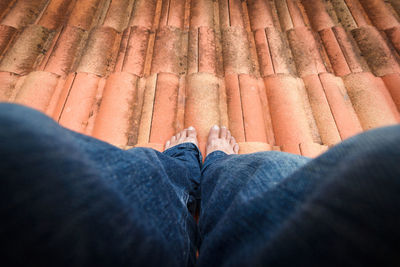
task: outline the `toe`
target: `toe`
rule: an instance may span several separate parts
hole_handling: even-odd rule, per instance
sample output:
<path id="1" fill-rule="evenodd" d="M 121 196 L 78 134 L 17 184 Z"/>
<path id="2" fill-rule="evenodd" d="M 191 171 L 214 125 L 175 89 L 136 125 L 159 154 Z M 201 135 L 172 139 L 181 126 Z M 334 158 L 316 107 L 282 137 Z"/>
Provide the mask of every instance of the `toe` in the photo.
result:
<path id="1" fill-rule="evenodd" d="M 169 149 L 170 144 L 171 144 L 170 140 L 168 140 L 165 145 L 166 150 L 168 147 Z"/>
<path id="2" fill-rule="evenodd" d="M 178 139 L 182 140 L 186 139 L 187 135 L 187 129 L 184 129 L 184 130 L 180 132 L 180 138 Z"/>
<path id="3" fill-rule="evenodd" d="M 208 138 L 209 143 L 212 140 L 217 139 L 219 138 L 219 134 L 220 130 L 219 126 L 215 125 L 210 129 L 209 135 Z"/>
<path id="4" fill-rule="evenodd" d="M 227 133 L 228 131 L 226 127 L 222 126 L 220 132 L 220 138 L 222 139 L 226 139 L 227 137 Z"/>
<path id="5" fill-rule="evenodd" d="M 175 143 L 177 139 L 176 136 L 172 136 L 171 139 L 171 143 Z"/>
<path id="6" fill-rule="evenodd" d="M 227 138 L 226 138 L 228 141 L 231 140 L 232 136 L 230 131 L 228 129 L 227 134 Z"/>
<path id="7" fill-rule="evenodd" d="M 236 141 L 234 137 L 231 137 L 230 140 L 230 145 L 234 146 L 236 143 Z"/>
<path id="8" fill-rule="evenodd" d="M 197 133 L 194 127 L 190 126 L 189 128 L 188 126 L 187 132 L 187 136 L 189 137 L 196 138 L 197 134 Z"/>
<path id="9" fill-rule="evenodd" d="M 239 151 L 239 145 L 237 144 L 235 144 L 233 148 L 234 151 L 237 155 Z"/>

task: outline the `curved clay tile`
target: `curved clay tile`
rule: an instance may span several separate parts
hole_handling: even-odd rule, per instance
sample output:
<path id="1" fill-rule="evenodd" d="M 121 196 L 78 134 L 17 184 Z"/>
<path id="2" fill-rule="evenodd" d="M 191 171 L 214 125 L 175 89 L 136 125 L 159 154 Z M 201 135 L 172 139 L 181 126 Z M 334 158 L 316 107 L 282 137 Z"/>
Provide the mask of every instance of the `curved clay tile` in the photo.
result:
<path id="1" fill-rule="evenodd" d="M 61 26 L 62 26 L 69 16 L 72 9 L 76 0 L 75 1 L 65 0 L 53 0 L 51 1 L 50 1 L 45 10 L 39 19 L 37 23 L 39 25 L 48 29 L 54 30 Z"/>
<path id="2" fill-rule="evenodd" d="M 184 26 L 185 8 L 185 0 L 164 0 L 163 3 L 161 13 L 160 22 L 159 27 L 168 26 L 179 28 L 183 30 Z"/>
<path id="3" fill-rule="evenodd" d="M 21 29 L 25 27 L 30 24 L 34 23 L 37 18 L 42 11 L 45 7 L 48 1 L 49 0 L 38 0 L 34 1 L 30 0 L 18 0 L 10 9 L 6 15 L 2 18 L 1 24 L 6 25 L 13 27 L 17 29 Z"/>
<path id="4" fill-rule="evenodd" d="M 19 89 L 17 93 L 14 101 L 17 103 L 29 106 L 45 113 L 52 99 L 52 97 L 60 81 L 62 87 L 62 79 L 57 75 L 52 73 L 39 71 L 40 72 L 31 72 L 24 80 L 23 84 Z"/>
<path id="5" fill-rule="evenodd" d="M 156 14 L 156 10 L 157 0 L 136 0 L 134 6 L 133 12 L 129 23 L 129 26 L 140 26 L 144 27 L 148 29 L 152 29 L 155 15 Z"/>
<path id="6" fill-rule="evenodd" d="M 400 123 L 400 116 L 393 101 L 382 80 L 376 77 L 372 73 L 357 73 L 346 75 L 343 79 L 349 95 L 364 131 L 374 128 Z"/>
<path id="7" fill-rule="evenodd" d="M 96 100 L 97 91 L 103 91 L 104 83 L 99 76 L 89 73 L 77 73 L 75 78 L 72 84 L 66 88 L 68 92 L 66 99 L 60 98 L 58 103 L 63 107 L 60 115 L 59 122 L 63 126 L 78 132 L 85 133 L 90 117 L 93 116 Z"/>
<path id="8" fill-rule="evenodd" d="M 204 27 L 213 28 L 214 26 L 214 1 L 212 0 L 197 0 L 195 1 L 191 1 L 190 24 L 190 28 L 193 29 L 200 27 Z"/>
<path id="9" fill-rule="evenodd" d="M 14 93 L 19 76 L 13 73 L 7 72 L 1 72 L 0 70 L 0 101 L 11 101 L 11 99 L 10 99 L 14 94 Z"/>
<path id="10" fill-rule="evenodd" d="M 320 46 L 315 38 L 313 33 L 310 29 L 303 27 L 299 28 L 294 28 L 288 32 L 288 38 L 294 58 L 299 76 L 304 76 L 312 74 L 316 74 L 320 73 L 327 72 L 322 56 L 320 52 Z"/>
<path id="11" fill-rule="evenodd" d="M 12 44 L 14 38 L 17 34 L 17 29 L 14 29 L 16 28 L 5 25 L 0 25 L 0 59 L 6 51 L 8 47 Z"/>
<path id="12" fill-rule="evenodd" d="M 175 127 L 176 123 L 176 117 L 179 87 L 179 76 L 174 74 L 166 73 L 159 73 L 157 77 L 154 100 L 153 108 L 152 121 L 151 119 L 150 143 L 157 143 L 164 144 L 176 131 Z"/>
<path id="13" fill-rule="evenodd" d="M 275 28 L 267 28 L 265 29 L 260 29 L 254 32 L 255 42 L 260 68 L 261 75 L 264 77 L 269 75 L 278 74 L 295 74 L 296 71 L 294 66 L 291 52 L 282 33 Z"/>
<path id="14" fill-rule="evenodd" d="M 17 74 L 26 74 L 33 70 L 40 62 L 44 55 L 47 51 L 51 43 L 51 41 L 54 35 L 52 32 L 47 29 L 37 25 L 30 25 L 20 34 L 14 43 L 7 51 L 2 60 L 0 64 L 0 70 L 3 71 L 13 72 Z"/>
<path id="15" fill-rule="evenodd" d="M 358 28 L 352 31 L 352 33 L 360 49 L 367 61 L 370 67 L 376 76 L 381 76 L 393 73 L 400 72 L 400 66 L 395 56 L 389 47 L 385 40 L 381 34 L 375 27 L 369 26 Z"/>
<path id="16" fill-rule="evenodd" d="M 143 76 L 144 70 L 147 54 L 150 36 L 150 32 L 147 28 L 136 26 L 133 27 L 129 27 L 124 33 L 121 43 L 119 54 L 117 59 L 115 71 L 119 71 L 128 72 L 134 74 L 138 76 Z"/>
<path id="17" fill-rule="evenodd" d="M 306 113 L 304 100 L 300 91 L 302 84 L 297 78 L 289 75 L 276 75 L 264 78 L 265 85 L 269 103 L 276 144 L 280 146 L 294 144 L 313 142 L 313 138 L 309 122 Z"/>
<path id="18" fill-rule="evenodd" d="M 197 130 L 199 142 L 200 150 L 204 152 L 206 140 L 210 129 L 213 125 L 220 125 L 221 119 L 219 104 L 219 93 L 221 81 L 220 79 L 213 75 L 204 73 L 199 73 L 197 74 L 192 74 L 187 77 L 186 94 L 185 119 L 185 127 L 191 126 L 195 126 Z"/>
<path id="19" fill-rule="evenodd" d="M 384 30 L 395 27 L 395 26 L 399 26 L 399 21 L 395 18 L 394 14 L 390 11 L 389 6 L 384 2 L 386 1 L 368 0 L 359 0 L 360 2 L 363 6 L 369 17 L 376 27 L 381 30 Z"/>
<path id="20" fill-rule="evenodd" d="M 188 74 L 199 72 L 210 73 L 216 75 L 218 70 L 217 53 L 216 48 L 215 31 L 211 28 L 201 26 L 201 27 L 190 30 L 189 35 L 188 62 Z"/>
<path id="21" fill-rule="evenodd" d="M 92 135 L 95 137 L 120 147 L 125 147 L 128 143 L 130 133 L 136 130 L 133 126 L 137 126 L 138 123 L 133 121 L 134 113 L 140 112 L 137 108 L 135 111 L 137 100 L 137 83 L 138 77 L 132 74 L 123 72 L 121 73 L 115 73 L 109 76 L 105 86 L 99 111 L 94 124 Z"/>
<path id="22" fill-rule="evenodd" d="M 323 86 L 320 80 L 319 75 L 311 75 L 303 77 L 304 84 L 307 90 L 308 96 L 313 112 L 313 113 L 323 144 L 328 145 L 333 145 L 339 143 L 341 139 L 335 120 L 332 113 L 326 96 L 324 91 Z"/>
<path id="23" fill-rule="evenodd" d="M 103 27 L 93 29 L 90 34 L 89 39 L 83 51 L 82 56 L 77 69 L 77 72 L 83 72 L 92 73 L 101 76 L 105 76 L 109 72 L 113 70 L 119 48 L 122 35 L 112 28 Z"/>
<path id="24" fill-rule="evenodd" d="M 48 51 L 49 56 L 47 61 L 43 63 L 43 70 L 54 73 L 60 75 L 67 75 L 73 68 L 73 67 L 77 62 L 77 56 L 83 48 L 84 42 L 86 40 L 87 34 L 84 30 L 76 27 L 66 26 L 58 37 L 52 50 Z"/>
<path id="25" fill-rule="evenodd" d="M 81 1 L 77 0 L 75 5 L 72 11 L 67 24 L 71 26 L 77 27 L 89 31 L 97 21 L 99 19 L 100 13 L 104 0 L 89 0 Z"/>
<path id="26" fill-rule="evenodd" d="M 260 0 L 250 0 L 248 1 L 247 2 L 248 8 L 250 21 L 251 23 L 251 29 L 254 31 L 259 29 L 263 29 L 269 27 L 275 27 L 270 3 L 268 1 Z"/>
<path id="27" fill-rule="evenodd" d="M 389 91 L 394 102 L 397 107 L 397 108 L 400 113 L 400 75 L 399 73 L 395 73 L 393 74 L 389 74 L 382 77 L 383 81 L 384 81 L 386 86 Z"/>
<path id="28" fill-rule="evenodd" d="M 127 0 L 113 0 L 111 2 L 105 18 L 104 21 L 103 26 L 112 28 L 119 32 L 120 32 L 124 31 L 127 27 L 132 13 L 133 5 L 133 1 Z"/>
<path id="29" fill-rule="evenodd" d="M 166 72 L 173 73 L 178 75 L 185 72 L 186 64 L 184 56 L 186 55 L 186 51 L 184 51 L 183 46 L 184 38 L 184 34 L 181 29 L 172 27 L 162 27 L 157 31 L 154 46 L 154 50 L 151 71 L 152 74 L 162 72 Z"/>

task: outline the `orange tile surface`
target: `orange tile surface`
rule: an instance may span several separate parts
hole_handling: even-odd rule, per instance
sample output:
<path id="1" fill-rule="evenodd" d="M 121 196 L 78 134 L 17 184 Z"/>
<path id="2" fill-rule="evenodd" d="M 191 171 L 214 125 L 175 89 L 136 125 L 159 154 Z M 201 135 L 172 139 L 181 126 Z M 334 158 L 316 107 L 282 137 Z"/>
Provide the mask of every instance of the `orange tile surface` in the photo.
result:
<path id="1" fill-rule="evenodd" d="M 396 0 L 174 0 L 2 0 L 0 4 L 0 100 L 28 105 L 45 113 L 65 127 L 98 138 L 122 148 L 140 146 L 151 147 L 162 152 L 164 142 L 175 132 L 189 126 L 198 128 L 200 147 L 203 152 L 209 128 L 215 124 L 228 126 L 240 144 L 240 153 L 277 150 L 312 157 L 316 157 L 333 145 L 363 131 L 382 126 L 400 123 L 400 3 Z"/>

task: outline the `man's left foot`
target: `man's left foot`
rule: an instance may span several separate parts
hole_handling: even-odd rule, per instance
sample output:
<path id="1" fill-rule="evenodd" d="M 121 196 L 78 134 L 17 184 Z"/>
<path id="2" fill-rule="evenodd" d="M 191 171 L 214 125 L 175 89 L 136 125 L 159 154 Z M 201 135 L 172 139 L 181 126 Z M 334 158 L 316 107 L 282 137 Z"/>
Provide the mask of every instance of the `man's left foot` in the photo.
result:
<path id="1" fill-rule="evenodd" d="M 165 150 L 166 150 L 174 146 L 184 143 L 192 143 L 198 146 L 197 133 L 194 127 L 191 126 L 186 129 L 183 130 L 175 135 L 171 137 L 171 139 L 166 142 L 165 146 Z"/>

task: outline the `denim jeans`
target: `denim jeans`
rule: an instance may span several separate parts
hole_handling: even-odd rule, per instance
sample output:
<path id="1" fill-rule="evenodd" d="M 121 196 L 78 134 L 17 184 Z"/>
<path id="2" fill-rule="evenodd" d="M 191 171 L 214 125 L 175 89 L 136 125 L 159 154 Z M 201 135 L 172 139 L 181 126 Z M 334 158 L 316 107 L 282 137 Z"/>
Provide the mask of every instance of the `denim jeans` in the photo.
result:
<path id="1" fill-rule="evenodd" d="M 400 125 L 373 130 L 347 140 L 316 159 L 312 159 L 280 152 L 263 152 L 246 155 L 227 155 L 220 151 L 212 152 L 202 164 L 201 154 L 195 145 L 187 143 L 173 147 L 162 153 L 146 148 L 123 150 L 98 140 L 63 128 L 47 116 L 28 108 L 11 104 L 0 104 L 0 175 L 2 183 L 0 190 L 0 238 L 4 248 L 0 250 L 2 265 L 106 266 L 294 266 L 388 265 L 399 262 L 400 218 Z M 198 225 L 191 214 L 200 203 L 200 217 Z"/>

